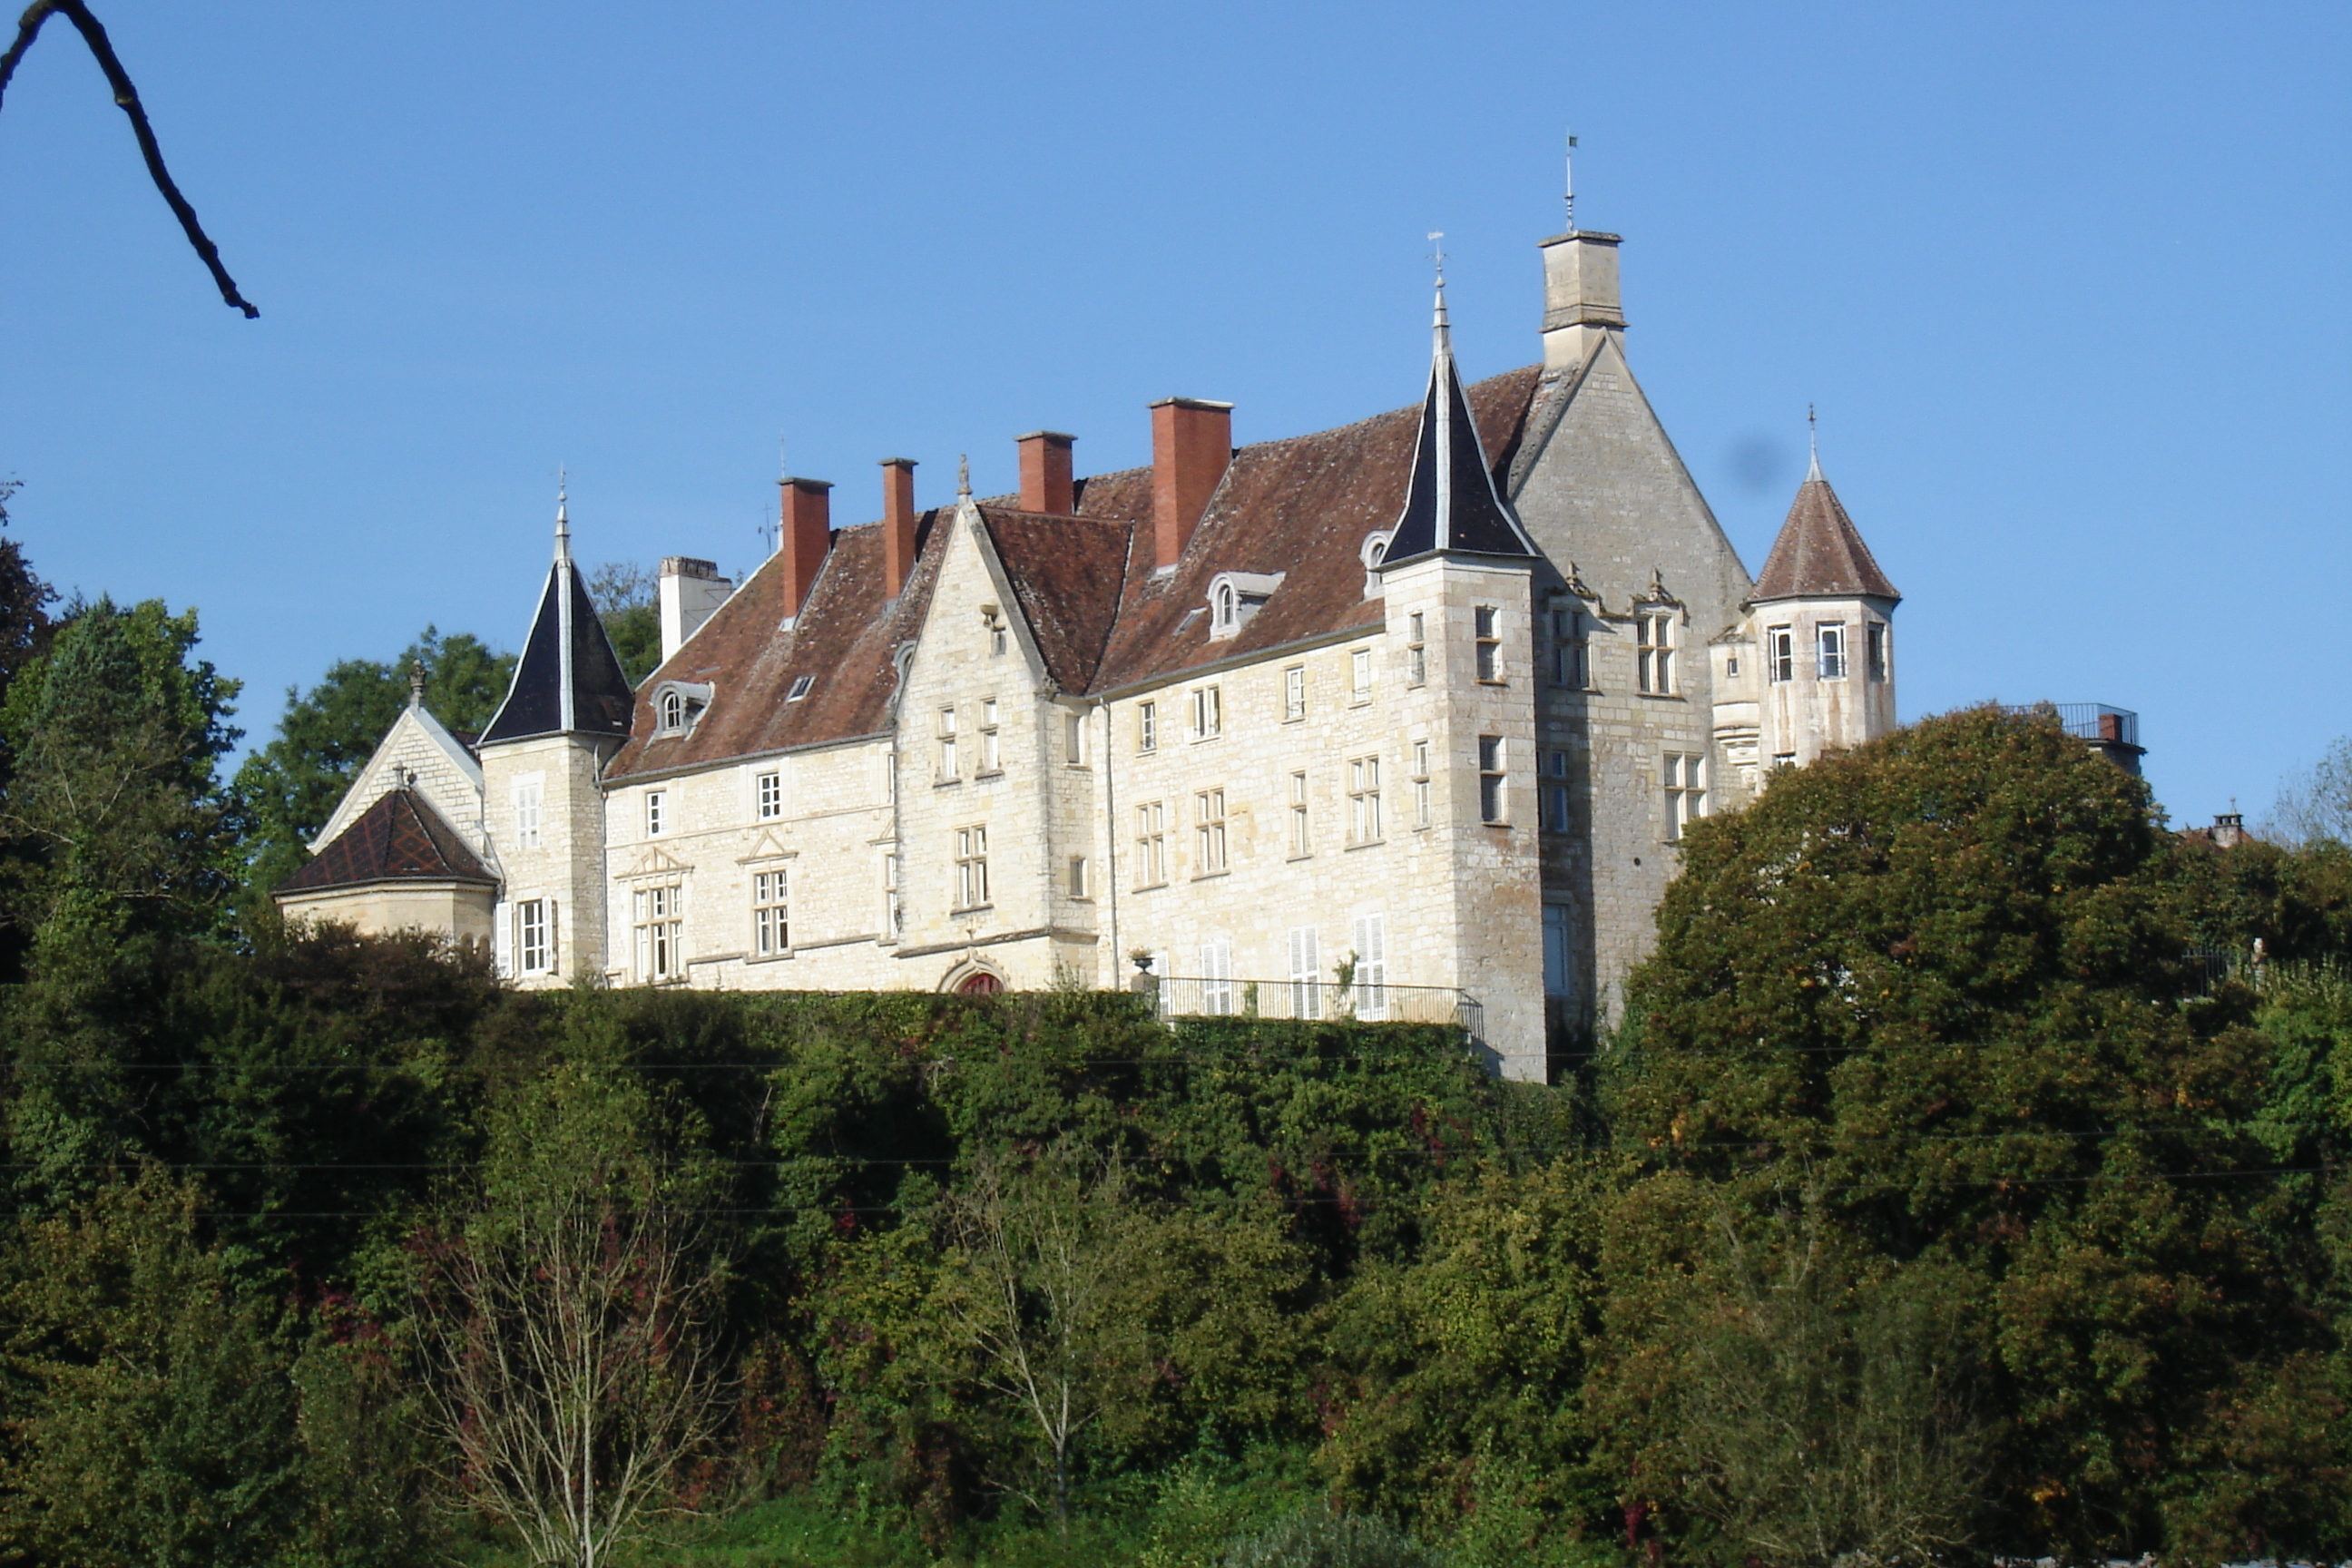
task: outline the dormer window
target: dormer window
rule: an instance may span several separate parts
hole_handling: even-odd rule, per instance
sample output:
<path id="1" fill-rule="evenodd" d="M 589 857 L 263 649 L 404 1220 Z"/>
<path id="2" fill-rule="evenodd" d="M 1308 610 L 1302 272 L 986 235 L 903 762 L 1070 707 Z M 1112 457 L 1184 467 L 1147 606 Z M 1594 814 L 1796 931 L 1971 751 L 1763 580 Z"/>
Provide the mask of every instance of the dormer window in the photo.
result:
<path id="1" fill-rule="evenodd" d="M 679 735 L 689 732 L 711 700 L 712 689 L 710 685 L 668 681 L 656 689 L 654 700 L 657 736 Z"/>
<path id="2" fill-rule="evenodd" d="M 813 686 L 814 679 L 812 675 L 803 674 L 795 678 L 785 700 L 789 702 L 796 702 L 804 699 L 808 694 Z"/>
<path id="3" fill-rule="evenodd" d="M 1217 574 L 1209 586 L 1210 640 L 1223 640 L 1235 637 L 1284 581 L 1286 574 L 1227 573 Z"/>
<path id="4" fill-rule="evenodd" d="M 1391 537 L 1389 531 L 1378 531 L 1367 536 L 1360 552 L 1365 573 L 1364 597 L 1381 596 L 1384 593 L 1384 584 L 1380 574 L 1380 568 L 1384 563 Z"/>

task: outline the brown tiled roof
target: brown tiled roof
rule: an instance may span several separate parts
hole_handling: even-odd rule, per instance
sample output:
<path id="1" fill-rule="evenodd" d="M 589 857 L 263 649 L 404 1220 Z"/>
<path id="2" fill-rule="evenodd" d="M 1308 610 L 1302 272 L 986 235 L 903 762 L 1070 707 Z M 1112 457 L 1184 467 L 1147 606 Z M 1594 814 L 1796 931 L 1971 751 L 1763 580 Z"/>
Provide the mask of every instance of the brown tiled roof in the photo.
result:
<path id="1" fill-rule="evenodd" d="M 1368 534 L 1393 525 L 1405 501 L 1422 409 L 1418 404 L 1337 429 L 1240 447 L 1180 563 L 1166 577 L 1156 577 L 1147 533 L 1130 555 L 1118 622 L 1094 689 L 1109 690 L 1276 646 L 1380 622 L 1381 604 L 1364 597 L 1361 548 Z M 1491 468 L 1507 472 L 1519 439 L 1540 367 L 1528 367 L 1472 384 L 1466 391 Z M 1283 584 L 1232 639 L 1211 643 L 1205 606 L 1210 581 L 1224 571 L 1288 574 Z"/>
<path id="2" fill-rule="evenodd" d="M 782 749 L 837 741 L 884 731 L 898 679 L 893 656 L 898 645 L 917 636 L 934 585 L 947 514 L 934 510 L 919 520 L 917 564 L 890 614 L 883 614 L 885 579 L 882 527 L 873 523 L 838 531 L 792 631 L 779 630 L 786 612 L 782 554 L 771 556 L 638 690 L 631 739 L 611 763 L 607 776 L 661 772 Z M 688 733 L 657 737 L 651 701 L 656 688 L 668 679 L 715 686 L 711 705 Z M 791 689 L 801 676 L 813 678 L 805 698 L 791 701 Z"/>
<path id="3" fill-rule="evenodd" d="M 418 791 L 398 787 L 387 793 L 276 890 L 281 894 L 393 880 L 457 880 L 495 887 L 496 879 Z"/>
<path id="4" fill-rule="evenodd" d="M 1240 447 L 1175 571 L 1156 577 L 1151 552 L 1152 472 L 1138 468 L 1078 480 L 1076 518 L 1022 512 L 1012 496 L 978 502 L 982 521 L 1055 685 L 1067 693 L 1098 692 L 1275 646 L 1379 623 L 1379 603 L 1364 599 L 1361 547 L 1368 533 L 1391 526 L 1405 501 L 1422 408 L 1417 405 L 1328 432 Z M 887 730 L 895 686 L 894 650 L 918 635 L 934 587 L 949 510 L 923 517 L 916 567 L 897 605 L 882 616 L 882 537 L 878 523 L 839 530 L 795 627 L 782 632 L 782 573 L 773 556 L 638 691 L 632 738 L 607 770 L 611 778 L 700 766 L 751 754 L 849 739 Z M 1528 367 L 1465 388 L 1492 469 L 1507 472 L 1520 438 L 1540 368 Z M 1207 584 L 1221 572 L 1287 573 L 1284 583 L 1234 639 L 1211 644 L 1204 613 Z M 651 697 L 667 679 L 713 685 L 712 704 L 688 734 L 656 737 Z M 787 700 L 795 679 L 814 678 L 803 701 Z"/>
<path id="5" fill-rule="evenodd" d="M 1885 575 L 1828 482 L 1816 468 L 1801 486 L 1750 595 L 1750 602 L 1815 595 L 1866 595 L 1895 600 L 1901 596 Z"/>

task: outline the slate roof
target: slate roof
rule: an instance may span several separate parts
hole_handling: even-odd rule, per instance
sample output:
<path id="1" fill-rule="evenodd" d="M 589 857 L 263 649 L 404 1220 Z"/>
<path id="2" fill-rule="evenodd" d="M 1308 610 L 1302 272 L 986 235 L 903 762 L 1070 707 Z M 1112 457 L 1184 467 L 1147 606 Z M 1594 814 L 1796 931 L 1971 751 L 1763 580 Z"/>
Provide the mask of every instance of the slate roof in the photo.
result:
<path id="1" fill-rule="evenodd" d="M 276 890 L 280 895 L 377 882 L 406 880 L 457 881 L 494 887 L 496 879 L 417 789 L 403 787 L 389 791 Z"/>
<path id="2" fill-rule="evenodd" d="M 1442 552 L 1525 557 L 1538 555 L 1498 488 L 1463 390 L 1452 353 L 1441 288 L 1436 311 L 1432 370 L 1415 438 L 1411 481 L 1384 559 L 1399 563 Z"/>
<path id="3" fill-rule="evenodd" d="M 1328 431 L 1238 447 L 1180 562 L 1164 576 L 1154 570 L 1151 470 L 1142 468 L 1078 479 L 1074 518 L 1022 511 L 1012 496 L 978 501 L 979 515 L 1057 689 L 1076 695 L 1109 692 L 1286 644 L 1381 624 L 1381 602 L 1365 597 L 1362 550 L 1367 536 L 1395 522 L 1410 491 L 1424 403 Z M 632 738 L 605 771 L 608 780 L 708 765 L 734 758 L 875 734 L 889 729 L 897 649 L 919 636 L 936 582 L 939 558 L 957 512 L 950 507 L 920 518 L 916 565 L 898 602 L 885 606 L 881 525 L 840 528 L 793 626 L 784 630 L 781 557 L 771 557 L 639 690 Z M 1457 390 L 1466 417 L 1457 428 L 1484 437 L 1471 451 L 1483 458 L 1490 490 L 1515 457 L 1541 369 L 1531 365 Z M 1209 581 L 1223 571 L 1288 574 L 1235 637 L 1211 643 L 1206 606 Z M 656 737 L 650 694 L 667 679 L 711 684 L 711 704 L 689 733 Z M 813 678 L 801 701 L 788 696 L 801 675 Z"/>
<path id="4" fill-rule="evenodd" d="M 620 736 L 629 733 L 633 696 L 620 663 L 567 551 L 559 548 L 506 698 L 477 742 L 477 746 L 554 733 L 581 733 Z"/>
<path id="5" fill-rule="evenodd" d="M 1874 596 L 1895 601 L 1902 596 L 1886 578 L 1816 463 L 1800 489 L 1749 597 L 1751 602 L 1809 596 Z"/>

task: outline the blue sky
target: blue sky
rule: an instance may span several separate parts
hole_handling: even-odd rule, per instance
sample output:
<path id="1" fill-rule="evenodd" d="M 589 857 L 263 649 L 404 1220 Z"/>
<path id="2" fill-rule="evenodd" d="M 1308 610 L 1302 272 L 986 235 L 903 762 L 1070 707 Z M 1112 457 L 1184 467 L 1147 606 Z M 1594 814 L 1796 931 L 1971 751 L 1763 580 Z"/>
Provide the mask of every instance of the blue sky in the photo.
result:
<path id="1" fill-rule="evenodd" d="M 198 606 L 210 658 L 248 683 L 244 721 L 266 733 L 285 689 L 346 656 L 388 657 L 428 621 L 512 646 L 535 596 L 559 462 L 570 464 L 577 547 L 588 561 L 698 553 L 733 570 L 757 560 L 782 436 L 793 471 L 834 479 L 844 521 L 878 510 L 877 458 L 913 455 L 923 504 L 948 499 L 961 451 L 982 490 L 1010 488 L 1015 434 L 1042 426 L 1077 432 L 1081 472 L 1146 461 L 1148 401 L 1171 393 L 1234 400 L 1237 440 L 1288 436 L 1412 401 L 1425 366 L 1426 231 L 1444 229 L 1464 368 L 1488 374 L 1538 356 L 1538 238 L 1558 229 L 1560 133 L 1578 130 L 1580 220 L 1621 234 L 1634 368 L 1752 571 L 1801 476 L 1805 405 L 1820 405 L 1824 466 L 1896 584 L 1905 716 L 1985 699 L 2109 701 L 2141 712 L 2149 777 L 2179 820 L 2268 805 L 2280 777 L 2352 729 L 2352 696 L 2323 672 L 2351 558 L 2352 11 L 2339 5 L 1060 5 L 504 4 L 480 7 L 99 0 L 183 182 L 261 319 L 221 306 L 150 186 L 97 70 L 60 24 L 35 48 L 0 112 L 0 472 L 21 479 L 16 536 L 60 586 Z"/>

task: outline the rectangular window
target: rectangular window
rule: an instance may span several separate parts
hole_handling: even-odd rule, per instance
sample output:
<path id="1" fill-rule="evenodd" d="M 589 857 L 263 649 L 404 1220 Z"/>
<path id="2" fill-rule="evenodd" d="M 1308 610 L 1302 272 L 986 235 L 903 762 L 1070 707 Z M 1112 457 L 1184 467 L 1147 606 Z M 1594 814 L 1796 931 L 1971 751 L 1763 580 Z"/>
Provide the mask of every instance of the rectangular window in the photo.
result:
<path id="1" fill-rule="evenodd" d="M 1348 791 L 1349 802 L 1349 841 L 1357 845 L 1379 841 L 1382 836 L 1380 760 L 1376 755 L 1351 760 L 1348 765 Z"/>
<path id="2" fill-rule="evenodd" d="M 1545 990 L 1548 996 L 1568 996 L 1572 994 L 1573 951 L 1571 943 L 1572 912 L 1569 905 L 1545 904 L 1542 912 L 1543 928 Z"/>
<path id="3" fill-rule="evenodd" d="M 1482 735 L 1478 741 L 1479 789 L 1482 820 L 1489 825 L 1506 822 L 1506 753 L 1504 738 Z"/>
<path id="4" fill-rule="evenodd" d="M 1167 883 L 1166 802 L 1151 802 L 1137 806 L 1137 887 L 1141 888 L 1157 887 Z"/>
<path id="5" fill-rule="evenodd" d="M 1322 978 L 1319 963 L 1319 940 L 1318 928 L 1310 926 L 1290 929 L 1287 942 L 1291 987 L 1292 1016 L 1301 1019 L 1314 1019 L 1322 1016 Z"/>
<path id="6" fill-rule="evenodd" d="M 1426 682 L 1425 619 L 1423 612 L 1412 612 L 1408 616 L 1407 676 L 1409 685 L 1418 686 Z"/>
<path id="7" fill-rule="evenodd" d="M 1500 681 L 1500 645 L 1497 606 L 1479 605 L 1474 611 L 1476 679 L 1488 684 Z"/>
<path id="8" fill-rule="evenodd" d="M 1227 869 L 1227 834 L 1225 794 L 1221 788 L 1196 793 L 1196 859 L 1194 872 L 1196 876 L 1217 874 Z"/>
<path id="9" fill-rule="evenodd" d="M 1570 689 L 1585 689 L 1590 686 L 1588 651 L 1581 612 L 1577 610 L 1555 610 L 1552 614 L 1552 659 L 1551 682 L 1554 686 Z"/>
<path id="10" fill-rule="evenodd" d="M 1206 1014 L 1230 1015 L 1235 1010 L 1230 939 L 1215 938 L 1204 942 L 1201 946 L 1202 1007 Z"/>
<path id="11" fill-rule="evenodd" d="M 1009 636 L 1007 624 L 1001 615 L 992 612 L 987 616 L 987 623 L 990 654 L 992 658 L 1003 657 L 1008 650 Z"/>
<path id="12" fill-rule="evenodd" d="M 1797 755 L 1793 752 L 1774 753 L 1771 763 L 1775 769 L 1795 767 Z"/>
<path id="13" fill-rule="evenodd" d="M 1311 853 L 1308 782 L 1307 773 L 1297 772 L 1290 774 L 1289 836 L 1289 852 L 1292 858 L 1304 858 Z"/>
<path id="14" fill-rule="evenodd" d="M 755 816 L 760 820 L 780 819 L 782 814 L 782 795 L 780 772 L 770 771 L 755 775 Z"/>
<path id="15" fill-rule="evenodd" d="M 1368 1020 L 1385 1019 L 1387 1012 L 1384 915 L 1375 913 L 1357 916 L 1353 922 L 1355 966 L 1353 984 L 1356 1016 Z"/>
<path id="16" fill-rule="evenodd" d="M 1425 740 L 1412 742 L 1412 781 L 1413 787 L 1414 825 L 1416 828 L 1428 828 L 1432 822 L 1432 780 L 1430 774 L 1430 742 Z"/>
<path id="17" fill-rule="evenodd" d="M 1765 652 L 1767 680 L 1775 684 L 1793 681 L 1793 629 L 1787 626 L 1768 627 L 1765 637 Z"/>
<path id="18" fill-rule="evenodd" d="M 1141 752 L 1156 752 L 1157 740 L 1156 702 L 1147 700 L 1137 704 L 1137 750 Z"/>
<path id="19" fill-rule="evenodd" d="M 1084 900 L 1089 897 L 1088 888 L 1087 859 L 1083 856 L 1069 857 L 1067 864 L 1067 885 L 1068 896 L 1074 899 Z"/>
<path id="20" fill-rule="evenodd" d="M 1668 842 L 1679 841 L 1690 822 L 1706 815 L 1706 795 L 1703 755 L 1664 752 L 1662 764 L 1664 803 L 1664 839 Z"/>
<path id="21" fill-rule="evenodd" d="M 1888 678 L 1887 640 L 1888 626 L 1884 623 L 1872 622 L 1866 626 L 1866 658 L 1868 679 L 1884 683 Z"/>
<path id="22" fill-rule="evenodd" d="M 1198 741 L 1214 738 L 1221 734 L 1222 721 L 1221 695 L 1219 687 L 1211 686 L 1194 689 L 1190 696 L 1190 717 L 1192 738 Z"/>
<path id="23" fill-rule="evenodd" d="M 541 973 L 552 969 L 552 957 L 547 900 L 533 899 L 518 902 L 515 907 L 515 948 L 517 972 L 523 973 Z"/>
<path id="24" fill-rule="evenodd" d="M 782 868 L 774 870 L 755 872 L 752 877 L 753 955 L 767 958 L 782 952 L 789 949 L 788 897 L 788 872 Z"/>
<path id="25" fill-rule="evenodd" d="M 1667 613 L 1637 615 L 1637 689 L 1643 693 L 1664 695 L 1675 691 L 1674 616 Z"/>
<path id="26" fill-rule="evenodd" d="M 1844 626 L 1842 622 L 1817 625 L 1817 679 L 1826 681 L 1845 679 L 1847 672 L 1847 656 Z"/>
<path id="27" fill-rule="evenodd" d="M 1351 652 L 1351 703 L 1358 704 L 1369 702 L 1371 695 L 1372 677 L 1372 655 L 1370 650 L 1359 648 Z"/>
<path id="28" fill-rule="evenodd" d="M 1303 720 L 1307 713 L 1307 671 L 1303 666 L 1292 666 L 1284 670 L 1285 696 L 1285 720 L 1289 722 Z"/>
<path id="29" fill-rule="evenodd" d="M 672 980 L 683 973 L 682 940 L 682 889 L 675 884 L 636 889 L 633 896 L 635 942 L 637 973 L 642 979 L 651 982 Z"/>
<path id="30" fill-rule="evenodd" d="M 989 903 L 986 827 L 982 826 L 956 829 L 956 909 L 962 910 L 980 908 Z"/>
<path id="31" fill-rule="evenodd" d="M 536 848 L 541 847 L 542 784 L 541 780 L 532 778 L 516 782 L 512 795 L 516 824 L 517 844 L 520 848 Z"/>
<path id="32" fill-rule="evenodd" d="M 1079 767 L 1086 764 L 1086 739 L 1087 730 L 1085 715 L 1079 712 L 1066 713 L 1064 721 L 1065 762 L 1067 766 Z"/>
<path id="33" fill-rule="evenodd" d="M 980 773 L 993 773 L 1001 771 L 1002 765 L 998 722 L 998 703 L 993 699 L 984 700 L 982 707 L 982 716 Z"/>
<path id="34" fill-rule="evenodd" d="M 1569 759 L 1567 752 L 1555 750 L 1542 754 L 1540 764 L 1544 777 L 1544 797 L 1541 826 L 1556 833 L 1570 832 L 1570 794 L 1568 783 Z"/>
<path id="35" fill-rule="evenodd" d="M 666 794 L 660 791 L 648 791 L 645 797 L 645 830 L 647 837 L 660 836 L 665 831 L 666 809 Z"/>
<path id="36" fill-rule="evenodd" d="M 893 939 L 904 927 L 904 912 L 899 897 L 900 889 L 899 858 L 898 853 L 886 851 L 881 857 L 881 888 L 883 899 L 882 928 L 886 940 Z"/>
<path id="37" fill-rule="evenodd" d="M 955 709 L 951 706 L 940 710 L 938 720 L 938 739 L 940 762 L 939 777 L 942 782 L 960 778 L 960 761 L 958 752 L 957 717 Z"/>

